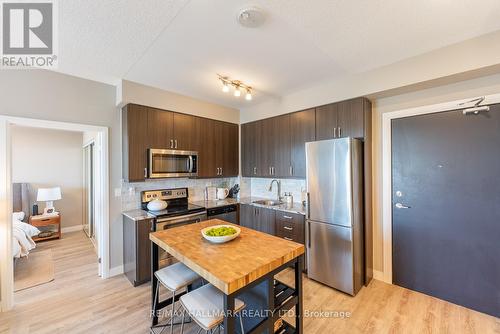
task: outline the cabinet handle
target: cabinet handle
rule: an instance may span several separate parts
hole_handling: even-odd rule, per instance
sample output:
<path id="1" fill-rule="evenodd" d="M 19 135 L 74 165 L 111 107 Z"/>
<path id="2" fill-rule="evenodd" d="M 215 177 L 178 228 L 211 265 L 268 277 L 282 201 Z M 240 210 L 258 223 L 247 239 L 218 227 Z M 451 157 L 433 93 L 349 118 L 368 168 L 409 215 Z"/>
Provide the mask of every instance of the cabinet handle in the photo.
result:
<path id="1" fill-rule="evenodd" d="M 290 176 L 293 176 L 293 166 L 290 165 L 289 169 L 290 171 Z"/>
<path id="2" fill-rule="evenodd" d="M 223 173 L 223 169 L 221 166 L 220 170 L 220 174 L 222 177 Z"/>
<path id="3" fill-rule="evenodd" d="M 341 135 L 341 127 L 339 127 L 338 130 L 338 136 L 340 139 Z"/>
<path id="4" fill-rule="evenodd" d="M 335 126 L 333 129 L 333 138 L 336 138 L 336 132 L 337 128 Z"/>
<path id="5" fill-rule="evenodd" d="M 144 177 L 147 178 L 147 168 L 144 168 Z"/>
<path id="6" fill-rule="evenodd" d="M 283 238 L 290 241 L 294 241 L 293 240 L 292 238 L 284 237 Z"/>
<path id="7" fill-rule="evenodd" d="M 272 174 L 274 177 L 275 173 L 275 167 L 272 167 Z"/>
<path id="8" fill-rule="evenodd" d="M 177 144 L 177 140 L 174 140 L 175 144 L 175 149 L 177 149 L 178 145 Z"/>
<path id="9" fill-rule="evenodd" d="M 283 228 L 287 230 L 291 231 L 294 229 L 292 227 L 284 226 Z"/>
<path id="10" fill-rule="evenodd" d="M 288 219 L 294 219 L 290 216 L 284 215 L 283 218 Z"/>
<path id="11" fill-rule="evenodd" d="M 217 169 L 216 175 L 219 175 L 219 168 L 217 166 L 216 171 Z"/>
<path id="12" fill-rule="evenodd" d="M 257 167 L 254 167 L 253 170 L 253 174 L 256 175 L 257 173 Z"/>
<path id="13" fill-rule="evenodd" d="M 269 167 L 269 175 L 272 175 L 272 167 Z"/>
<path id="14" fill-rule="evenodd" d="M 173 148 L 173 141 L 171 138 L 170 143 L 170 148 Z"/>

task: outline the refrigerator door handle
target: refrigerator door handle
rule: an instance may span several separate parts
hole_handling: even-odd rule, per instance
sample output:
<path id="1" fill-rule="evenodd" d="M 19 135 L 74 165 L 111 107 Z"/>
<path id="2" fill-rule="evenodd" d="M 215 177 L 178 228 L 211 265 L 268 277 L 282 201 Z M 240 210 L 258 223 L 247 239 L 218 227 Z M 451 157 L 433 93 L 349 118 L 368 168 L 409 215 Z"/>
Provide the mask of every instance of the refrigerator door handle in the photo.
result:
<path id="1" fill-rule="evenodd" d="M 307 215 L 307 219 L 310 219 L 310 194 L 308 191 L 306 194 L 306 199 Z"/>
<path id="2" fill-rule="evenodd" d="M 307 221 L 308 230 L 307 231 L 307 248 L 310 249 L 311 247 L 311 222 L 309 221 Z"/>

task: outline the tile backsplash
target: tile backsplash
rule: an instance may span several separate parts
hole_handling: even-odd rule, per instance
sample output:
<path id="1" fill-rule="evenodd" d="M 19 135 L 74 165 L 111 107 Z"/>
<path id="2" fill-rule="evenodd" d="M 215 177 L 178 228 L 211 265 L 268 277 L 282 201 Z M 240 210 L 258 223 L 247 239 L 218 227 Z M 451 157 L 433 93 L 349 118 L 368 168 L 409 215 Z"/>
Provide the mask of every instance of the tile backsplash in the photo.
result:
<path id="1" fill-rule="evenodd" d="M 187 187 L 189 194 L 189 201 L 195 201 L 204 200 L 204 193 L 207 186 L 225 187 L 230 188 L 240 181 L 238 177 L 231 178 L 203 179 L 176 178 L 174 179 L 150 180 L 143 182 L 132 183 L 122 182 L 121 195 L 122 211 L 126 211 L 130 210 L 139 209 L 141 205 L 141 200 L 140 196 L 142 191 L 150 190 L 176 188 Z"/>
<path id="2" fill-rule="evenodd" d="M 267 178 L 241 178 L 241 184 L 240 182 L 241 190 L 241 197 L 246 197 L 250 196 L 255 197 L 259 197 L 271 199 L 275 199 L 277 194 L 276 184 L 273 184 L 273 189 L 270 193 L 269 186 L 272 180 L 273 179 Z M 278 179 L 281 183 L 281 189 L 282 195 L 286 192 L 291 192 L 293 196 L 294 202 L 301 202 L 301 192 L 306 186 L 306 181 L 303 179 Z"/>

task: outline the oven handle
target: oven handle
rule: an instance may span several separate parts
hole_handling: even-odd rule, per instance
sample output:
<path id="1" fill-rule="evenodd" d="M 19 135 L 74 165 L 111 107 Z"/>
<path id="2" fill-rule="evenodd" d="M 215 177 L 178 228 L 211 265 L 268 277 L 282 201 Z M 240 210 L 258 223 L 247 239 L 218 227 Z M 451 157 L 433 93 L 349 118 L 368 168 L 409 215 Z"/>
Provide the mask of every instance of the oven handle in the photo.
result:
<path id="1" fill-rule="evenodd" d="M 186 219 L 198 216 L 202 216 L 206 214 L 207 213 L 201 212 L 196 212 L 198 213 L 188 214 L 190 215 L 176 216 L 174 217 L 157 219 L 156 223 L 162 223 L 172 221 L 179 221 L 186 220 Z"/>

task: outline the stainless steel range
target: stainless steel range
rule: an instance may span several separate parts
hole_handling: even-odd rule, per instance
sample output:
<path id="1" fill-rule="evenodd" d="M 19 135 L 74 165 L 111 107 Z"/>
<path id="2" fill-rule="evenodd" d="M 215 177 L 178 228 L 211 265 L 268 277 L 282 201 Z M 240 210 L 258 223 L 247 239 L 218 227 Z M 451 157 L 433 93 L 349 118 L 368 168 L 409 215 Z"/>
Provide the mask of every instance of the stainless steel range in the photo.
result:
<path id="1" fill-rule="evenodd" d="M 197 223 L 207 219 L 206 208 L 188 203 L 188 188 L 177 188 L 175 189 L 169 189 L 149 191 L 145 191 L 141 193 L 141 202 L 142 208 L 155 217 L 155 231 L 163 230 L 189 224 Z M 174 258 L 164 251 L 160 250 L 159 259 L 159 264 L 160 268 L 171 264 L 175 262 Z M 147 204 L 156 199 L 166 201 L 167 206 L 164 210 L 157 211 L 148 210 Z"/>

